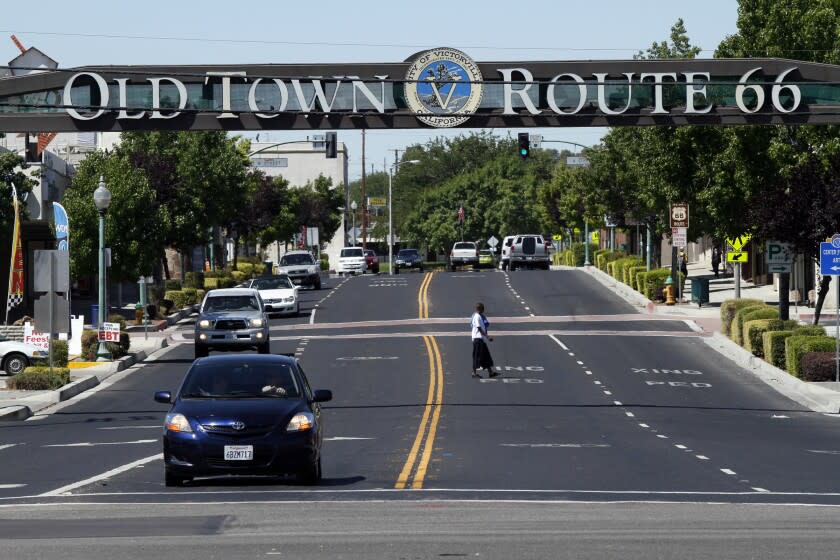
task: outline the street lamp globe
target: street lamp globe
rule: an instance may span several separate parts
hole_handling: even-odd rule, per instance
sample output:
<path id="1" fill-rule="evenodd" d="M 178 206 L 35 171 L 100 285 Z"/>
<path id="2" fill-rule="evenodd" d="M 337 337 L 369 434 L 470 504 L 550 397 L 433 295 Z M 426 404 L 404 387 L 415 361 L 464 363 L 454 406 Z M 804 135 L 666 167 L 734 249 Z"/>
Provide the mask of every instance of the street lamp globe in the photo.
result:
<path id="1" fill-rule="evenodd" d="M 351 209 L 352 211 L 356 211 L 358 207 L 358 206 L 355 200 L 351 202 Z"/>
<path id="2" fill-rule="evenodd" d="M 104 181 L 104 177 L 100 176 L 98 187 L 93 194 L 94 202 L 97 208 L 101 212 L 106 211 L 110 205 L 112 196 L 110 191 L 108 190 Z"/>

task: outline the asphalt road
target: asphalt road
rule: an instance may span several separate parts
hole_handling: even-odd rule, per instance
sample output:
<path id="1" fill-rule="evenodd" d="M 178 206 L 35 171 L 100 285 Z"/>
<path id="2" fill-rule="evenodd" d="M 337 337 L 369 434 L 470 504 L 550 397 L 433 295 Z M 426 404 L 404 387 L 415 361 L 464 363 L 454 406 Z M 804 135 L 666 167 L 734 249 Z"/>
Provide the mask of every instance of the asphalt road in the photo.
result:
<path id="1" fill-rule="evenodd" d="M 704 548 L 703 557 L 783 557 L 785 551 L 816 557 L 837 544 L 839 446 L 840 417 L 807 411 L 715 353 L 686 323 L 641 316 L 586 275 L 573 271 L 459 272 L 369 276 L 330 280 L 321 291 L 304 291 L 301 317 L 272 319 L 272 351 L 297 354 L 314 388 L 332 389 L 335 399 L 325 406 L 324 480 L 315 488 L 275 479 L 200 479 L 184 488 L 164 488 L 161 456 L 161 423 L 167 407 L 151 400 L 154 390 L 176 390 L 193 357 L 190 325 L 183 326 L 179 343 L 94 390 L 27 421 L 0 423 L 0 558 L 153 557 L 174 546 L 179 558 L 250 558 L 278 553 L 304 558 L 325 556 L 415 558 L 446 556 L 517 557 L 670 557 Z M 468 318 L 478 300 L 486 305 L 498 378 L 471 379 Z M 313 539 L 326 548 L 309 549 Z"/>

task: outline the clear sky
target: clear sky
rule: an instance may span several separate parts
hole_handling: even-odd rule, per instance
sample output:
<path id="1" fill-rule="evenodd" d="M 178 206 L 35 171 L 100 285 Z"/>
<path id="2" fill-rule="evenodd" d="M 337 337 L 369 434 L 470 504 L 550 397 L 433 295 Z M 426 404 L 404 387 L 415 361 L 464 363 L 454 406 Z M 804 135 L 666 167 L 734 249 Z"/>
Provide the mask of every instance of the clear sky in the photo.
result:
<path id="1" fill-rule="evenodd" d="M 671 26 L 682 17 L 692 43 L 705 49 L 700 57 L 710 57 L 723 37 L 736 32 L 737 0 L 706 0 L 702 2 L 678 0 L 591 1 L 539 0 L 513 1 L 485 0 L 459 0 L 455 2 L 351 1 L 290 2 L 253 0 L 238 2 L 169 0 L 146 0 L 139 2 L 89 0 L 83 3 L 43 0 L 35 2 L 4 2 L 0 24 L 0 60 L 10 60 L 20 52 L 8 38 L 13 32 L 26 47 L 37 47 L 66 67 L 100 64 L 227 64 L 325 62 L 397 62 L 425 48 L 447 46 L 463 50 L 476 61 L 626 59 L 657 41 L 668 40 Z M 417 130 L 367 131 L 367 166 L 381 171 L 385 160 L 393 162 L 393 149 L 424 142 L 439 135 L 469 134 L 469 130 Z M 596 144 L 606 130 L 602 128 L 530 129 L 548 139 L 567 140 L 586 145 Z M 351 181 L 361 175 L 361 132 L 339 131 L 339 140 L 349 145 Z M 305 137 L 306 132 L 270 132 L 270 140 L 279 142 Z M 518 130 L 494 129 L 493 133 L 505 136 Z"/>

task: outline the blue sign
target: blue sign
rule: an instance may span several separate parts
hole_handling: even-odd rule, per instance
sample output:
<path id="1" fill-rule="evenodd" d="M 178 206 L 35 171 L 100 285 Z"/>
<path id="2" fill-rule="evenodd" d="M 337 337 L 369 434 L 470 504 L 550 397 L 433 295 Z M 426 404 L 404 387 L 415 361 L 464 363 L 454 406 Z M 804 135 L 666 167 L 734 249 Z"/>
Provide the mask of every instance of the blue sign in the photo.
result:
<path id="1" fill-rule="evenodd" d="M 824 242 L 820 243 L 820 274 L 825 276 L 828 275 L 840 275 L 840 236 L 835 235 L 830 242 Z"/>
<path id="2" fill-rule="evenodd" d="M 66 251 L 69 250 L 69 220 L 65 209 L 60 203 L 53 202 L 54 217 L 55 225 L 55 233 L 58 244 L 57 249 Z"/>

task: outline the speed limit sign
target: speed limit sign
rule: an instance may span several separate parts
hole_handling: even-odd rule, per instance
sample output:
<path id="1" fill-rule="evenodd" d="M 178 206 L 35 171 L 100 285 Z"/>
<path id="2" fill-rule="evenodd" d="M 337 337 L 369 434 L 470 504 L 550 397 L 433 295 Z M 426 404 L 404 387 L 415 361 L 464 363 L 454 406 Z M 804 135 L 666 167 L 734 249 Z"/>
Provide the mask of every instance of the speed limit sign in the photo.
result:
<path id="1" fill-rule="evenodd" d="M 676 203 L 671 205 L 670 218 L 670 224 L 672 228 L 689 228 L 689 208 L 687 203 Z"/>

